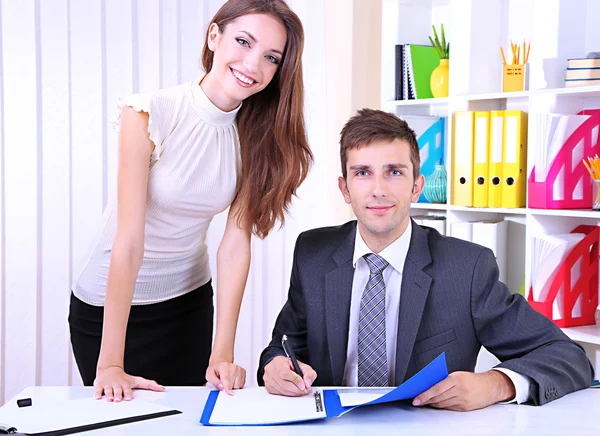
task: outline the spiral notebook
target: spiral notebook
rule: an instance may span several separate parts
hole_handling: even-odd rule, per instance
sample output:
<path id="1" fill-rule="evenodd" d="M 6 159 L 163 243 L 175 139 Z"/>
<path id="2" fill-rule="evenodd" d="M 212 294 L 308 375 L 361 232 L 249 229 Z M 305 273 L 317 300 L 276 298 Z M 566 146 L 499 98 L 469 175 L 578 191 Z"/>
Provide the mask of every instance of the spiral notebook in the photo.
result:
<path id="1" fill-rule="evenodd" d="M 430 79 L 432 71 L 439 65 L 440 61 L 439 57 L 433 46 L 414 44 L 401 44 L 396 47 L 396 98 L 401 100 L 414 99 L 433 98 L 430 85 Z M 399 68 L 400 63 L 402 67 L 402 72 L 400 75 Z M 401 91 L 400 95 L 397 94 L 400 89 Z"/>

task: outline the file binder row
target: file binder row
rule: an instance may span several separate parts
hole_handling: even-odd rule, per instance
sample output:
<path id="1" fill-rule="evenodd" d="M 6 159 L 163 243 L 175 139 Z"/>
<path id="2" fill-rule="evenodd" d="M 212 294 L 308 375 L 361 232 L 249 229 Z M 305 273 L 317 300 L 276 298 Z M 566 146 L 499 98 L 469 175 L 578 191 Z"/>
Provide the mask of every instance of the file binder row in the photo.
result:
<path id="1" fill-rule="evenodd" d="M 527 113 L 519 110 L 499 110 L 495 111 L 462 111 L 454 113 L 453 146 L 453 165 L 451 187 L 451 200 L 453 205 L 462 206 L 505 208 L 517 208 L 524 207 L 526 203 L 527 131 Z"/>

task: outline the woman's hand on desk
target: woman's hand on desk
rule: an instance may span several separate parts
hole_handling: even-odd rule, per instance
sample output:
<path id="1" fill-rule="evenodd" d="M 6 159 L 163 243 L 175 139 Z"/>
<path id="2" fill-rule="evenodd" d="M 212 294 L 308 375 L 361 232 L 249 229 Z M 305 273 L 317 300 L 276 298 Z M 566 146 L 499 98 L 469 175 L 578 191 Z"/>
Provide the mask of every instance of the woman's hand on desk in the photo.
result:
<path id="1" fill-rule="evenodd" d="M 467 411 L 484 408 L 497 402 L 508 401 L 515 396 L 515 386 L 509 377 L 500 371 L 492 370 L 483 373 L 475 373 L 458 371 L 452 373 L 446 378 L 418 396 L 413 401 L 414 406 L 427 406 L 458 411 Z"/>
<path id="2" fill-rule="evenodd" d="M 206 372 L 206 377 L 207 381 L 220 390 L 224 390 L 229 395 L 233 395 L 232 389 L 241 389 L 244 387 L 246 379 L 246 373 L 245 369 L 233 363 L 223 360 L 218 359 L 214 361 L 212 359 Z"/>
<path id="3" fill-rule="evenodd" d="M 127 402 L 133 398 L 132 389 L 144 389 L 156 391 L 163 391 L 165 387 L 152 380 L 148 380 L 142 377 L 138 377 L 129 375 L 124 372 L 123 368 L 116 366 L 112 366 L 102 369 L 98 368 L 95 382 L 94 380 L 95 397 L 101 400 L 103 392 L 108 401 L 120 402 L 124 398 Z"/>

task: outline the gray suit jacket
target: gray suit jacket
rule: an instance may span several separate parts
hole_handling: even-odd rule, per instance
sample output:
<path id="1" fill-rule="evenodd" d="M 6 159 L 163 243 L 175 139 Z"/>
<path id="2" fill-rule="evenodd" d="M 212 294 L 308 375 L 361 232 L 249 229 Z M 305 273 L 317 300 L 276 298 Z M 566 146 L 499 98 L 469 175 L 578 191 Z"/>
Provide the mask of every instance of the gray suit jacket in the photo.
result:
<path id="1" fill-rule="evenodd" d="M 532 309 L 521 295 L 513 295 L 498 278 L 498 267 L 491 250 L 472 243 L 441 235 L 433 229 L 418 226 L 411 220 L 413 231 L 402 277 L 395 370 L 395 385 L 411 377 L 441 353 L 445 351 L 449 372 L 474 370 L 479 350 L 483 345 L 502 362 L 499 366 L 530 377 L 533 381 L 530 392 L 534 404 L 541 405 L 573 391 L 589 387 L 593 379 L 593 367 L 580 346 L 571 340 L 547 318 Z M 315 385 L 341 386 L 347 353 L 351 293 L 354 270 L 352 262 L 356 228 L 356 221 L 341 226 L 317 229 L 302 233 L 297 239 L 288 298 L 276 321 L 271 342 L 261 355 L 257 381 L 263 386 L 264 366 L 277 356 L 285 355 L 281 345 L 281 336 L 286 333 L 300 360 L 313 367 L 318 375 Z"/>

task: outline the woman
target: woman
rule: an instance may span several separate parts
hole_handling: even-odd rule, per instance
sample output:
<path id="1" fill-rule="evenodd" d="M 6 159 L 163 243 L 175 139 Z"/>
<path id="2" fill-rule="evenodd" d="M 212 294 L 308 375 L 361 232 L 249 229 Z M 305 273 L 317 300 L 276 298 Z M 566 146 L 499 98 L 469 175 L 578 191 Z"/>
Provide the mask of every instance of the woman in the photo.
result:
<path id="1" fill-rule="evenodd" d="M 250 235 L 265 237 L 279 220 L 282 224 L 293 194 L 306 177 L 312 158 L 304 130 L 302 65 L 303 29 L 299 19 L 282 0 L 229 0 L 215 15 L 208 30 L 201 60 L 206 74 L 193 82 L 141 95 L 133 95 L 120 102 L 117 204 L 107 207 L 100 232 L 73 287 L 69 318 L 72 344 L 77 364 L 85 385 L 95 385 L 95 397 L 118 401 L 132 399 L 132 388 L 163 390 L 163 385 L 202 385 L 207 381 L 227 392 L 245 385 L 245 370 L 233 363 L 234 338 L 250 261 Z M 230 206 L 225 232 L 217 252 L 218 303 L 216 332 L 212 354 L 213 294 L 205 238 L 212 217 Z"/>

